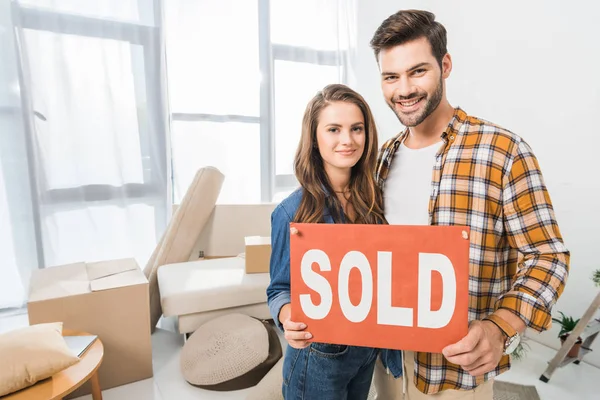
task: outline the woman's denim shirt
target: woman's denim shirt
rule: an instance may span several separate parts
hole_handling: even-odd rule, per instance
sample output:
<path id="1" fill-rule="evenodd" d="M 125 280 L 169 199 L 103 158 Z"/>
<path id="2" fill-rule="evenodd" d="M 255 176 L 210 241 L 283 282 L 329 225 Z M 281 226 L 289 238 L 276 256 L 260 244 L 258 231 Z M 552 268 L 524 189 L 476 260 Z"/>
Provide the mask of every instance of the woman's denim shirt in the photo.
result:
<path id="1" fill-rule="evenodd" d="M 303 189 L 297 189 L 277 206 L 271 214 L 271 236 L 270 283 L 267 289 L 267 300 L 271 315 L 277 327 L 282 331 L 284 330 L 278 318 L 281 308 L 286 304 L 291 303 L 290 290 L 290 226 L 302 199 Z M 380 357 L 384 365 L 396 378 L 402 375 L 402 357 L 400 351 L 382 349 Z M 335 223 L 329 210 L 324 210 L 324 223 Z"/>

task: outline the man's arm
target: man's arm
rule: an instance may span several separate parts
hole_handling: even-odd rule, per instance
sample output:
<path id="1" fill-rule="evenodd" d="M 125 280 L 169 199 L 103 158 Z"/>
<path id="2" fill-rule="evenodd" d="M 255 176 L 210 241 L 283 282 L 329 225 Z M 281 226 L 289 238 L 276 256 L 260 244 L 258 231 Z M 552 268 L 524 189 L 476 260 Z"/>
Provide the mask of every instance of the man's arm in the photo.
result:
<path id="1" fill-rule="evenodd" d="M 553 207 L 540 170 L 538 162 L 527 143 L 520 141 L 509 172 L 504 178 L 503 187 L 503 205 L 505 228 L 509 245 L 517 250 L 523 257 L 518 265 L 511 289 L 496 302 L 496 314 L 504 319 L 520 332 L 528 327 L 540 332 L 549 328 L 551 321 L 551 309 L 562 293 L 568 276 L 570 255 L 563 241 L 554 213 Z"/>
<path id="2" fill-rule="evenodd" d="M 515 157 L 503 182 L 503 208 L 505 220 L 504 226 L 510 246 L 516 249 L 523 257 L 518 266 L 511 289 L 496 302 L 494 314 L 512 326 L 517 332 L 522 333 L 528 327 L 540 331 L 547 329 L 551 321 L 551 309 L 564 289 L 569 270 L 569 253 L 564 244 L 554 216 L 553 208 L 537 161 L 527 143 L 521 142 L 517 145 Z M 495 369 L 503 354 L 506 337 L 497 325 L 490 321 L 472 321 L 467 336 L 457 343 L 446 347 L 443 351 L 444 356 L 452 363 L 459 365 L 473 376 L 478 376 Z"/>

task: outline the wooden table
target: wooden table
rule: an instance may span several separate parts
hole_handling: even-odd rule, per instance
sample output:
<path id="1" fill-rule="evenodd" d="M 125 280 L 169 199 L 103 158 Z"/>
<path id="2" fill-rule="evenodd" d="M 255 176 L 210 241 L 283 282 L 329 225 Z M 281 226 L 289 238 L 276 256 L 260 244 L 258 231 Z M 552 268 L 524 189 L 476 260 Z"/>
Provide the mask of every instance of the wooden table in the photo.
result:
<path id="1" fill-rule="evenodd" d="M 56 374 L 52 377 L 39 382 L 28 388 L 14 393 L 2 398 L 2 400 L 59 400 L 71 393 L 83 385 L 86 381 L 90 380 L 92 388 L 92 396 L 93 400 L 102 400 L 102 396 L 97 373 L 102 361 L 104 353 L 103 345 L 98 337 L 81 357 L 79 362 Z M 63 336 L 76 336 L 89 335 L 89 333 L 74 331 L 66 329 L 63 332 Z"/>

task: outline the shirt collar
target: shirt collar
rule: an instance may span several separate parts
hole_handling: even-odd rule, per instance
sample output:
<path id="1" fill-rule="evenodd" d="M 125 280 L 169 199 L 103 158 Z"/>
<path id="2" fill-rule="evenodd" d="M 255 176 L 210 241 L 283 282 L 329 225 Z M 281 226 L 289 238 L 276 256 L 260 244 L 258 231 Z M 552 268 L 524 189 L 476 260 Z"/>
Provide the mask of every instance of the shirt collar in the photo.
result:
<path id="1" fill-rule="evenodd" d="M 457 106 L 454 109 L 453 115 L 444 132 L 442 132 L 440 136 L 442 140 L 446 143 L 452 143 L 455 139 L 460 130 L 460 129 L 467 119 L 468 116 L 464 110 Z M 393 146 L 397 149 L 400 144 L 405 141 L 407 137 L 409 132 L 408 126 L 396 139 Z"/>

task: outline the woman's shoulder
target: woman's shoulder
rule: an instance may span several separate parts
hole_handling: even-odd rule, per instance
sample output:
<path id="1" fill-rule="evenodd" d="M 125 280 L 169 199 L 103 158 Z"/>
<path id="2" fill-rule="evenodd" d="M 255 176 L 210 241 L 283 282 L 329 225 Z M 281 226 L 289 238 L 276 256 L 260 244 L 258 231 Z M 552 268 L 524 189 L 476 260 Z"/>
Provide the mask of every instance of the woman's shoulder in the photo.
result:
<path id="1" fill-rule="evenodd" d="M 279 203 L 272 213 L 274 217 L 280 216 L 285 217 L 290 221 L 292 220 L 299 206 L 302 199 L 303 192 L 303 188 L 298 188 Z"/>

